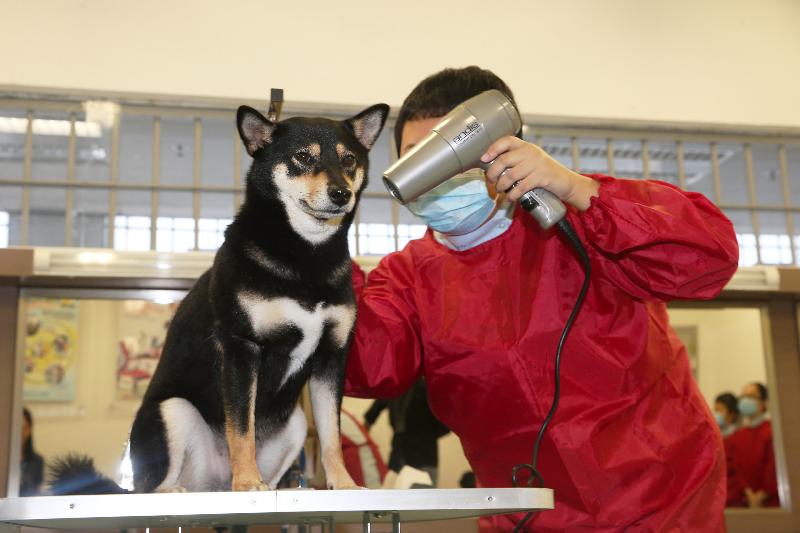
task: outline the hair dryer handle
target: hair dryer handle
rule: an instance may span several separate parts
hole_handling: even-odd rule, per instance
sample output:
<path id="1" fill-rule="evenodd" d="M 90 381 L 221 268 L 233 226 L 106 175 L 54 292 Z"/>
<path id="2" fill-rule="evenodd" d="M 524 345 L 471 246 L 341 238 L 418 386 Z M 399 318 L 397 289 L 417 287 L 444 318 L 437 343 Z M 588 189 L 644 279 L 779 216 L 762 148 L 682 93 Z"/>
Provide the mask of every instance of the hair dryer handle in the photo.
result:
<path id="1" fill-rule="evenodd" d="M 537 221 L 543 229 L 548 229 L 557 223 L 565 217 L 567 211 L 565 206 L 560 199 L 550 192 L 542 188 L 535 188 L 526 193 L 520 198 L 519 202 Z"/>

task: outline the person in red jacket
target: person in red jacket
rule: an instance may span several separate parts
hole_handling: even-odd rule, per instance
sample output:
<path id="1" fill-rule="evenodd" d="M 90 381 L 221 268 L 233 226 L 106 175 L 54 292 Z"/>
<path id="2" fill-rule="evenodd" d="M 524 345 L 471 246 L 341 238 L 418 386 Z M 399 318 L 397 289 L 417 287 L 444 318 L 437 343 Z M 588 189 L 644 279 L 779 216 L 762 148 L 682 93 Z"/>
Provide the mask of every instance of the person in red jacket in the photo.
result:
<path id="1" fill-rule="evenodd" d="M 484 175 L 471 171 L 453 178 L 407 206 L 430 226 L 425 235 L 383 258 L 367 278 L 354 266 L 354 285 L 358 295 L 358 317 L 347 368 L 345 394 L 387 398 L 401 394 L 424 375 L 432 413 L 458 436 L 481 487 L 509 487 L 513 466 L 530 462 L 534 438 L 550 407 L 554 392 L 554 359 L 557 343 L 584 279 L 584 272 L 571 247 L 556 230 L 544 230 L 515 201 L 533 187 L 544 187 L 560 197 L 568 207 L 568 218 L 588 251 L 593 273 L 588 294 L 566 342 L 560 373 L 561 401 L 541 444 L 538 468 L 546 486 L 554 489 L 555 509 L 535 514 L 525 531 L 724 531 L 725 467 L 720 431 L 693 378 L 684 346 L 670 327 L 665 302 L 675 299 L 713 299 L 737 269 L 738 248 L 731 222 L 706 198 L 662 182 L 578 174 L 558 163 L 539 147 L 515 137 L 504 137 L 489 148 L 482 160 L 495 161 Z M 514 98 L 506 84 L 490 71 L 469 67 L 441 71 L 420 82 L 403 103 L 396 123 L 395 140 L 401 156 L 421 140 L 441 117 L 464 100 L 491 88 Z M 523 514 L 498 516 L 481 523 L 485 531 L 511 531 Z M 493 188 L 507 192 L 508 203 L 492 214 Z"/>
<path id="2" fill-rule="evenodd" d="M 743 419 L 742 426 L 725 441 L 726 449 L 735 472 L 735 477 L 738 481 L 739 490 L 734 494 L 731 505 L 749 507 L 778 507 L 779 503 L 773 437 L 771 423 L 767 416 L 767 389 L 765 385 L 753 382 L 743 387 L 738 403 L 738 409 Z"/>
<path id="3" fill-rule="evenodd" d="M 744 496 L 746 484 L 735 463 L 731 446 L 735 433 L 739 429 L 740 417 L 737 397 L 731 392 L 724 392 L 715 397 L 714 408 L 714 414 L 722 434 L 727 468 L 727 488 L 726 507 L 743 507 L 747 506 Z"/>

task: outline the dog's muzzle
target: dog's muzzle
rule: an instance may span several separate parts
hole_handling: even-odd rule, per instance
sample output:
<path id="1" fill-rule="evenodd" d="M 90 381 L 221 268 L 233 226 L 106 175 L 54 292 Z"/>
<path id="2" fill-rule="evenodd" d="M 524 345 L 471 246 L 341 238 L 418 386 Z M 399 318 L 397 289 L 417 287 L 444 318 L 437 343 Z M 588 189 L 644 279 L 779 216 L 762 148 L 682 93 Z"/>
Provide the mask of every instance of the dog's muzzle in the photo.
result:
<path id="1" fill-rule="evenodd" d="M 336 205 L 341 207 L 347 204 L 350 200 L 352 196 L 352 192 L 350 189 L 336 185 L 332 185 L 328 187 L 327 192 L 330 199 Z"/>

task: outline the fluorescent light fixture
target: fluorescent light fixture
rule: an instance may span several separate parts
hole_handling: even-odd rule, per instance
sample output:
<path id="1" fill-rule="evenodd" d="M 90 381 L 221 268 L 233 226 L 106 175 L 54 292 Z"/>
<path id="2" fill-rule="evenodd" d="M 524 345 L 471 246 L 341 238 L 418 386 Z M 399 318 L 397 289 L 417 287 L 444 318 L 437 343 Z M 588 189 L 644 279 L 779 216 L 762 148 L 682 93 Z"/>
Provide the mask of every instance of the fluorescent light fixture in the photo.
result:
<path id="1" fill-rule="evenodd" d="M 110 252 L 82 252 L 77 255 L 77 259 L 79 263 L 86 264 L 109 264 L 114 258 L 114 254 Z"/>
<path id="2" fill-rule="evenodd" d="M 171 265 L 167 263 L 158 263 L 157 266 L 158 269 L 163 270 L 167 270 L 171 268 Z"/>
<path id="3" fill-rule="evenodd" d="M 86 121 L 93 122 L 99 123 L 103 128 L 111 128 L 120 113 L 120 105 L 114 102 L 89 100 L 82 102 L 82 106 L 86 114 Z"/>
<path id="4" fill-rule="evenodd" d="M 69 136 L 70 132 L 70 121 L 66 120 L 48 119 L 33 119 L 32 129 L 34 135 Z M 11 134 L 27 134 L 28 119 L 16 117 L 0 117 L 0 133 Z M 98 122 L 75 121 L 75 132 L 78 137 L 87 137 L 98 138 L 102 136 L 102 127 Z"/>

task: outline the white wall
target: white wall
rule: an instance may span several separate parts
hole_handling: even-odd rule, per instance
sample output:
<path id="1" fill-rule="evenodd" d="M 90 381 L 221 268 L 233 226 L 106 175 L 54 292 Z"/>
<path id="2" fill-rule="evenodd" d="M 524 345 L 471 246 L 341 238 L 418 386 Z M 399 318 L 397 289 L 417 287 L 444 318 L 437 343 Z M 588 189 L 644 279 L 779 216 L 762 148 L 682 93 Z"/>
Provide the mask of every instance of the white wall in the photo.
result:
<path id="1" fill-rule="evenodd" d="M 510 84 L 524 113 L 571 116 L 800 127 L 800 106 L 797 101 L 800 68 L 800 3 L 795 0 L 676 0 L 665 2 L 630 0 L 495 1 L 463 0 L 459 3 L 412 0 L 401 2 L 339 1 L 293 2 L 181 0 L 132 2 L 119 0 L 0 0 L 2 15 L 0 89 L 50 88 L 92 91 L 263 99 L 271 87 L 283 87 L 290 101 L 364 104 L 383 101 L 397 106 L 417 80 L 444 67 L 477 64 L 494 70 Z"/>
<path id="2" fill-rule="evenodd" d="M 670 320 L 672 325 L 688 325 L 697 327 L 698 384 L 709 406 L 713 406 L 714 399 L 721 393 L 729 391 L 738 395 L 745 384 L 756 381 L 768 384 L 760 310 L 754 307 L 744 308 L 702 309 L 670 309 Z"/>

